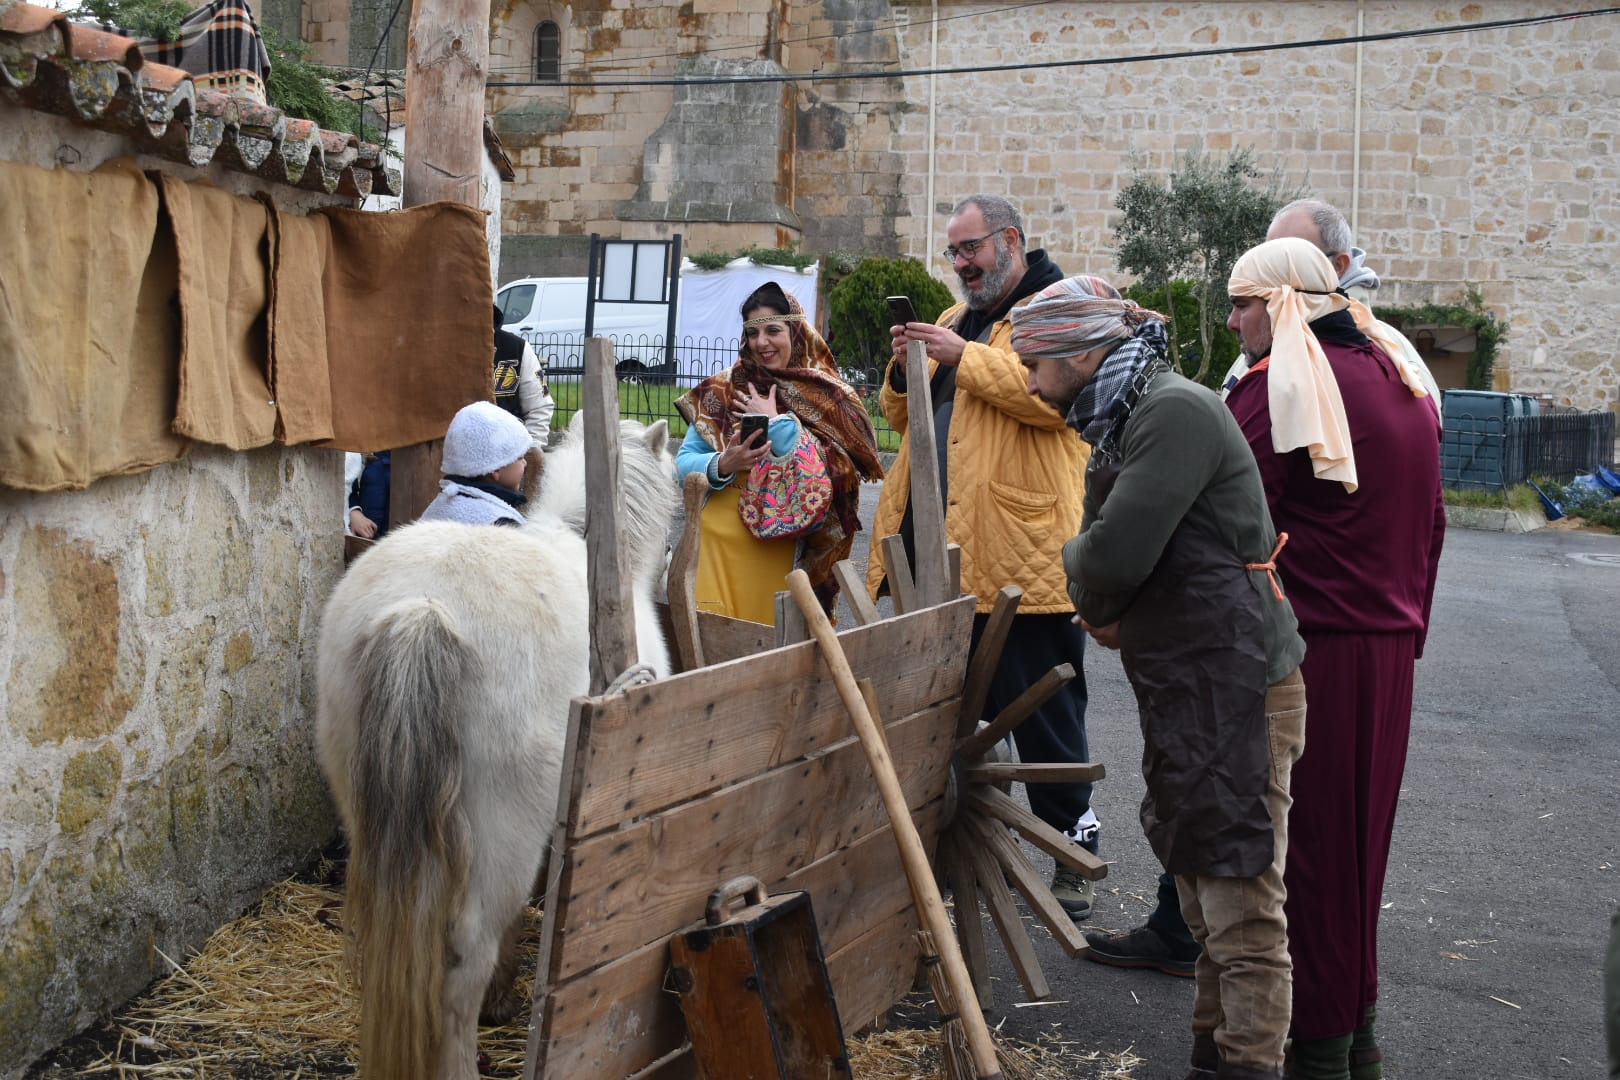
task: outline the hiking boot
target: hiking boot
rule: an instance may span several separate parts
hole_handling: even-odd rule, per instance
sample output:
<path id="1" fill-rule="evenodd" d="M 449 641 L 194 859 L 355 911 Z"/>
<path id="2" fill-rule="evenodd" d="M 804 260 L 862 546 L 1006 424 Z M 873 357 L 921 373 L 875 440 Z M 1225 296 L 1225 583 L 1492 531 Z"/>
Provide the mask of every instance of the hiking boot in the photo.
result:
<path id="1" fill-rule="evenodd" d="M 1145 925 L 1131 930 L 1114 932 L 1088 931 L 1084 935 L 1089 948 L 1086 954 L 1088 959 L 1105 965 L 1126 968 L 1143 968 L 1156 970 L 1168 975 L 1187 978 L 1194 977 L 1198 951 L 1182 958 L 1176 955 L 1160 935 L 1149 926 Z"/>
<path id="2" fill-rule="evenodd" d="M 1078 922 L 1089 918 L 1094 900 L 1094 883 L 1069 867 L 1060 864 L 1056 869 L 1050 888 L 1052 894 L 1073 921 Z"/>
<path id="3" fill-rule="evenodd" d="M 1363 1023 L 1352 1035 L 1348 1061 L 1350 1080 L 1384 1080 L 1383 1055 L 1375 1035 L 1376 1006 L 1368 1006 L 1365 1011 Z"/>

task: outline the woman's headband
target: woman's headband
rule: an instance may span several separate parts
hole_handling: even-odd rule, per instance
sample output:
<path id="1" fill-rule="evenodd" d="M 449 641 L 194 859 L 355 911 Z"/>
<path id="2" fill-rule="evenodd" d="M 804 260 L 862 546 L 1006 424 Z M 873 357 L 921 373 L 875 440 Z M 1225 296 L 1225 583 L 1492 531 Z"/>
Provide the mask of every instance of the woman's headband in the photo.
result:
<path id="1" fill-rule="evenodd" d="M 745 320 L 742 325 L 744 329 L 767 325 L 771 323 L 805 322 L 805 315 L 797 313 L 774 315 Z"/>

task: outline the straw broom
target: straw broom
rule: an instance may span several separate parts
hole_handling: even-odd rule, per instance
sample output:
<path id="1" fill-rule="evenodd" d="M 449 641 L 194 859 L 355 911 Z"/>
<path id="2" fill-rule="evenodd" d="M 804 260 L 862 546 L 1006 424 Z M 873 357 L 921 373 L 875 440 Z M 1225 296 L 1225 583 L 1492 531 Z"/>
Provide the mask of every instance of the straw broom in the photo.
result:
<path id="1" fill-rule="evenodd" d="M 912 820 L 883 735 L 861 693 L 841 645 L 803 570 L 795 570 L 786 578 L 789 589 L 836 682 L 878 784 L 907 875 L 922 927 L 919 939 L 944 1027 L 945 1045 L 941 1067 L 948 1080 L 1001 1080 L 1026 1074 L 1021 1071 L 1010 1073 L 1001 1061 L 981 1011 L 923 844 Z"/>

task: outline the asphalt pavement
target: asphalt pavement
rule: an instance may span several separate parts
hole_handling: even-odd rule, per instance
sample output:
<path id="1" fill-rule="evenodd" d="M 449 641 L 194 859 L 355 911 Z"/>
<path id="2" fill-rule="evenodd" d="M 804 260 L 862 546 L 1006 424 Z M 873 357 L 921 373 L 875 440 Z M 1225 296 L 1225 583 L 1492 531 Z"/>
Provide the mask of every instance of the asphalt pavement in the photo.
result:
<path id="1" fill-rule="evenodd" d="M 1446 538 L 1426 654 L 1417 667 L 1412 733 L 1385 894 L 1380 937 L 1380 1036 L 1392 1080 L 1594 1078 L 1604 1076 L 1601 967 L 1611 914 L 1620 903 L 1620 536 L 1548 529 L 1515 535 L 1452 528 Z M 1030 1041 L 1049 1033 L 1115 1063 L 1126 1050 L 1138 1061 L 1122 1074 L 1085 1066 L 1076 1075 L 1180 1080 L 1185 1074 L 1192 981 L 1068 959 L 1042 926 L 1025 915 L 1053 993 L 1047 1004 L 1015 1008 L 1022 995 L 997 941 L 992 944 L 998 1008 L 988 1017 L 1007 1034 Z M 1089 926 L 1117 929 L 1138 925 L 1152 908 L 1158 868 L 1138 826 L 1141 741 L 1133 699 L 1116 654 L 1093 648 L 1086 655 L 1091 753 L 1110 770 L 1094 796 L 1104 857 L 1112 861 Z M 878 488 L 866 486 L 861 520 L 871 522 Z M 866 535 L 855 553 L 864 562 Z"/>

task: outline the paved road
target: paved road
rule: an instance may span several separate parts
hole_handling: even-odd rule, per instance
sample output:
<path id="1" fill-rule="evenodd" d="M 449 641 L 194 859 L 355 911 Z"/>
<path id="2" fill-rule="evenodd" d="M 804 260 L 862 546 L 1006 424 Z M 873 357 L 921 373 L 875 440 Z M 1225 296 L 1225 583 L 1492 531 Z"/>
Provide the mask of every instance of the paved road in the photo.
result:
<path id="1" fill-rule="evenodd" d="M 1381 1027 L 1390 1077 L 1400 1080 L 1591 1078 L 1603 1075 L 1600 966 L 1611 912 L 1620 904 L 1620 536 L 1546 530 L 1520 536 L 1453 529 L 1447 537 L 1426 658 L 1418 665 L 1413 733 L 1385 896 L 1381 935 Z M 1030 926 L 1058 1005 L 1017 1009 L 1018 986 L 997 947 L 1005 1031 L 1029 1039 L 1052 1027 L 1087 1049 L 1133 1052 L 1145 1061 L 1128 1074 L 1136 1080 L 1183 1077 L 1191 982 L 1068 960 L 1038 923 Z M 1157 867 L 1137 825 L 1141 742 L 1134 707 L 1117 655 L 1093 649 L 1087 657 L 1092 754 L 1111 769 L 1096 795 L 1104 855 L 1113 861 L 1092 924 L 1112 929 L 1137 925 L 1151 908 Z M 862 520 L 870 521 L 877 488 L 869 486 Z"/>

